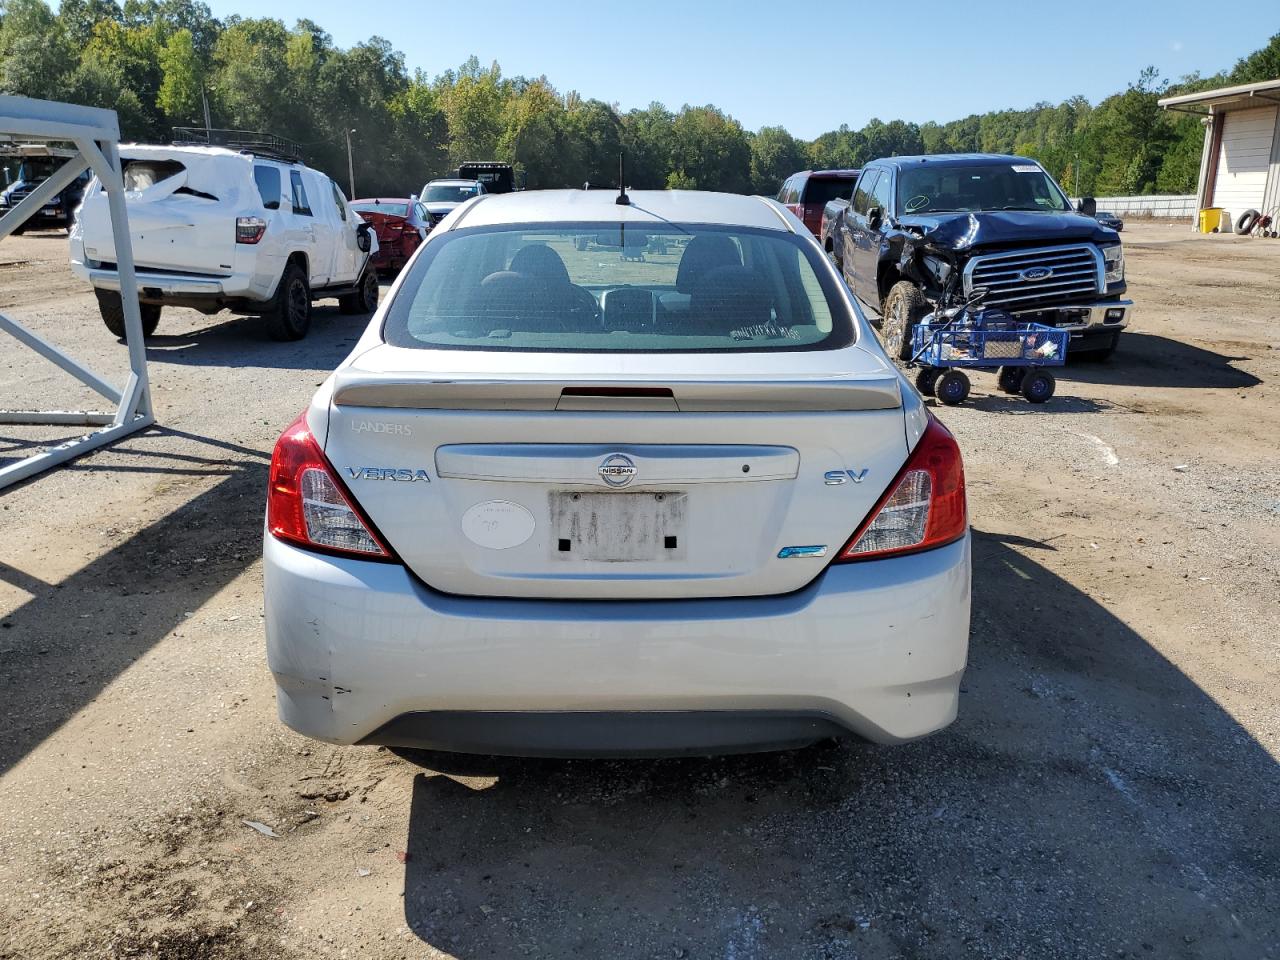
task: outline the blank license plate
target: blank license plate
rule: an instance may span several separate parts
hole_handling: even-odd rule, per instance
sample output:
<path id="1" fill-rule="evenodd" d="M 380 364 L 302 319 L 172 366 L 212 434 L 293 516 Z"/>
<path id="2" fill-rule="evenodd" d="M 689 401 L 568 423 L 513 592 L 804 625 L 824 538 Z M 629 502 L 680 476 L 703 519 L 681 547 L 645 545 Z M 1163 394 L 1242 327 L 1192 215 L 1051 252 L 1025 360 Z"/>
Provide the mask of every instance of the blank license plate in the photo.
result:
<path id="1" fill-rule="evenodd" d="M 687 495 L 683 492 L 663 491 L 589 493 L 559 492 L 551 494 L 552 554 L 560 559 L 611 562 L 655 562 L 685 559 L 687 549 L 686 520 Z"/>

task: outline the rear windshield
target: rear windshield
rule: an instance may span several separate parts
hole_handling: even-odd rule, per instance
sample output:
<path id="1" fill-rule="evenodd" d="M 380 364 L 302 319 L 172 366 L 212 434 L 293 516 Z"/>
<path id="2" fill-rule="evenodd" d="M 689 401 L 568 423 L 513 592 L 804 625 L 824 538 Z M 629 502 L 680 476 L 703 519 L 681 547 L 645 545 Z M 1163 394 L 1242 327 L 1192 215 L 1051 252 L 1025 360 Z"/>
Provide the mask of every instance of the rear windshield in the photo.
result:
<path id="1" fill-rule="evenodd" d="M 1000 210 L 1065 211 L 1071 208 L 1062 191 L 1035 162 L 958 165 L 943 165 L 912 167 L 899 170 L 897 193 L 899 212 L 908 213 L 992 211 Z"/>
<path id="2" fill-rule="evenodd" d="M 478 185 L 474 184 L 462 185 L 440 185 L 427 185 L 422 199 L 427 202 L 461 202 L 477 195 L 479 191 Z"/>
<path id="3" fill-rule="evenodd" d="M 352 203 L 351 205 L 358 213 L 372 213 L 403 217 L 408 217 L 408 204 L 391 202 L 369 203 Z"/>
<path id="4" fill-rule="evenodd" d="M 833 178 L 829 177 L 821 178 L 811 177 L 804 188 L 802 202 L 808 204 L 824 204 L 836 199 L 851 199 L 856 178 Z"/>
<path id="5" fill-rule="evenodd" d="M 429 241 L 389 308 L 384 329 L 385 340 L 394 346 L 442 349 L 574 352 L 652 352 L 785 351 L 841 348 L 853 342 L 856 330 L 831 273 L 813 244 L 779 231 L 662 223 L 650 228 L 586 223 L 459 230 Z"/>
<path id="6" fill-rule="evenodd" d="M 133 159 L 124 161 L 122 175 L 124 189 L 128 192 L 132 192 L 144 190 L 185 170 L 185 166 L 178 161 L 168 160 Z"/>

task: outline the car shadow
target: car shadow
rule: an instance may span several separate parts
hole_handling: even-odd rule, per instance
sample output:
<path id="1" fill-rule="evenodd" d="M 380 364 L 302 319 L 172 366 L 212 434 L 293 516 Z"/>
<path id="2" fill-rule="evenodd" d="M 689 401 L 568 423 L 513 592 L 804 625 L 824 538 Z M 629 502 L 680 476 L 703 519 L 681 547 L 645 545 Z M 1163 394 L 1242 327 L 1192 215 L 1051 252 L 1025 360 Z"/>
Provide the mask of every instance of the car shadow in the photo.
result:
<path id="1" fill-rule="evenodd" d="M 1106 361 L 1093 360 L 1086 356 L 1072 358 L 1069 351 L 1065 370 L 1057 372 L 1059 379 L 1071 382 L 1128 386 L 1201 388 L 1249 388 L 1262 383 L 1259 378 L 1234 366 L 1235 362 L 1252 359 L 1245 356 L 1230 356 L 1167 337 L 1141 332 L 1126 332 L 1121 335 L 1117 351 Z"/>
<path id="2" fill-rule="evenodd" d="M 28 571 L 22 557 L 7 550 L 0 554 L 0 579 L 32 597 L 0 618 L 0 699 L 5 717 L 0 734 L 0 774 L 7 770 L 98 695 L 110 682 L 261 556 L 262 516 L 260 507 L 267 469 L 264 453 L 207 440 L 229 456 L 139 454 L 139 463 L 107 468 L 164 474 L 222 476 L 213 486 L 164 517 L 143 528 L 60 582 L 49 583 Z M 104 469 L 74 462 L 63 469 Z M 113 456 L 126 452 L 126 447 L 112 447 Z"/>
<path id="3" fill-rule="evenodd" d="M 405 858 L 404 907 L 408 928 L 435 951 L 455 957 L 961 957 L 1271 957 L 1280 941 L 1280 829 L 1273 814 L 1280 800 L 1277 762 L 1204 691 L 1108 609 L 1026 556 L 1051 545 L 978 533 L 975 538 L 975 600 L 971 659 L 957 724 L 935 737 L 896 747 L 825 743 L 798 751 L 700 760 L 632 761 L 525 760 L 400 751 L 423 767 L 414 782 Z"/>
<path id="4" fill-rule="evenodd" d="M 159 331 L 146 340 L 148 360 L 153 363 L 213 367 L 254 367 L 305 370 L 332 370 L 348 354 L 367 326 L 372 314 L 342 314 L 336 303 L 319 302 L 313 308 L 311 326 L 307 336 L 300 341 L 276 342 L 269 340 L 261 317 L 226 314 L 200 318 L 201 326 L 178 333 L 166 332 L 166 318 L 162 316 Z"/>

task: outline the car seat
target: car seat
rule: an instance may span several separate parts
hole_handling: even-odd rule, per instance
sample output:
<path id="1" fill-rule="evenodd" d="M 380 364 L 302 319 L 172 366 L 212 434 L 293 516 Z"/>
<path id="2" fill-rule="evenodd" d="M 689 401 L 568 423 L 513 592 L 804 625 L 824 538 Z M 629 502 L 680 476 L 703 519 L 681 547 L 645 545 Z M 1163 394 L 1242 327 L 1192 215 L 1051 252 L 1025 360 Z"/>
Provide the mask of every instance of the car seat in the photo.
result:
<path id="1" fill-rule="evenodd" d="M 771 324 L 772 319 L 771 300 L 766 283 L 755 271 L 739 265 L 713 267 L 700 276 L 691 296 L 688 320 L 683 326 L 684 331 L 693 335 L 730 337 L 734 332 Z"/>
<path id="2" fill-rule="evenodd" d="M 741 266 L 742 262 L 738 247 L 730 237 L 717 234 L 699 234 L 690 239 L 685 248 L 678 265 L 675 286 L 676 293 L 663 294 L 660 298 L 661 305 L 666 313 L 681 315 L 690 309 L 692 295 L 700 280 L 712 269 L 729 266 Z"/>

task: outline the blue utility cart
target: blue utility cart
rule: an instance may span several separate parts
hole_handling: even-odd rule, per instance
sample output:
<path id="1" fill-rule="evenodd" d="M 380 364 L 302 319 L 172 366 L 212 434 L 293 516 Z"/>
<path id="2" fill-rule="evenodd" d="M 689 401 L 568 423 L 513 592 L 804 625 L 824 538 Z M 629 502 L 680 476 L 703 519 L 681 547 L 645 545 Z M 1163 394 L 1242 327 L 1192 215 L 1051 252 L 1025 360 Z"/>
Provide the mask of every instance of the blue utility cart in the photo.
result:
<path id="1" fill-rule="evenodd" d="M 921 393 L 948 405 L 958 405 L 966 400 L 970 391 L 970 381 L 964 369 L 998 370 L 999 389 L 1011 394 L 1020 394 L 1031 403 L 1043 403 L 1055 394 L 1056 380 L 1046 368 L 1065 364 L 1069 332 L 1045 325 L 1021 322 L 1004 310 L 962 308 L 928 316 L 912 330 L 912 365 L 920 367 L 915 382 Z"/>

